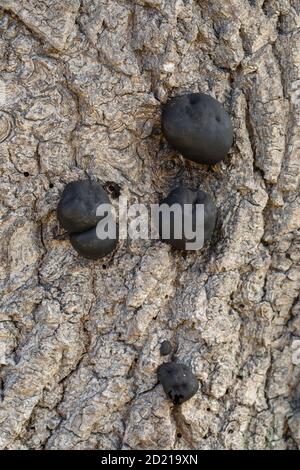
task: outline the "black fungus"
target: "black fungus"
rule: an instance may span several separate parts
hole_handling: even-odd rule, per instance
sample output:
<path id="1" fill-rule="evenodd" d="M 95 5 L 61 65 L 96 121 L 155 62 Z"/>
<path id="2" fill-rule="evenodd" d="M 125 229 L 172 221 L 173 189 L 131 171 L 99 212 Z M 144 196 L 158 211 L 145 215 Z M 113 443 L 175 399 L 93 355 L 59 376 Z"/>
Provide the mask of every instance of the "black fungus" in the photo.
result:
<path id="1" fill-rule="evenodd" d="M 172 344 L 167 340 L 166 340 L 162 342 L 160 348 L 160 354 L 164 356 L 169 355 L 172 351 Z"/>
<path id="2" fill-rule="evenodd" d="M 185 157 L 190 160 L 203 164 L 213 165 L 225 158 L 231 148 L 233 141 L 233 130 L 230 116 L 219 102 L 211 96 L 201 93 L 193 93 L 175 97 L 169 101 L 163 109 L 162 118 L 162 129 L 165 136 L 169 143 Z"/>
<path id="3" fill-rule="evenodd" d="M 203 191 L 180 186 L 173 190 L 171 192 L 165 199 L 161 201 L 160 205 L 165 204 L 170 207 L 178 203 L 182 209 L 182 216 L 181 220 L 182 228 L 182 236 L 178 240 L 175 228 L 175 219 L 173 214 L 171 211 L 169 216 L 170 232 L 170 236 L 168 240 L 163 237 L 163 225 L 166 221 L 166 216 L 159 215 L 159 234 L 162 240 L 178 250 L 187 250 L 187 244 L 192 242 L 195 240 L 188 240 L 185 235 L 185 223 L 187 223 L 195 233 L 196 227 L 196 204 L 204 204 L 204 227 L 200 226 L 204 231 L 204 243 L 210 240 L 213 234 L 216 224 L 217 212 L 215 204 L 211 196 Z M 189 212 L 185 219 L 184 214 L 184 205 L 188 204 L 192 204 L 193 208 L 192 212 Z"/>
<path id="4" fill-rule="evenodd" d="M 63 228 L 70 233 L 79 232 L 95 227 L 101 219 L 101 217 L 96 216 L 97 207 L 102 204 L 109 204 L 110 202 L 109 198 L 106 192 L 99 183 L 88 180 L 80 180 L 69 183 L 65 188 L 58 205 L 57 211 L 58 219 Z"/>
<path id="5" fill-rule="evenodd" d="M 158 369 L 158 379 L 162 386 L 166 394 L 170 399 L 174 405 L 179 405 L 188 400 L 197 393 L 199 386 L 198 380 L 197 379 L 191 370 L 187 365 L 173 362 L 169 362 L 161 365 Z"/>
<path id="6" fill-rule="evenodd" d="M 102 240 L 98 238 L 96 230 L 98 222 L 103 219 L 103 215 L 96 216 L 97 208 L 104 204 L 110 204 L 110 200 L 106 192 L 99 183 L 88 180 L 80 180 L 69 183 L 64 190 L 57 208 L 57 215 L 60 223 L 70 236 L 70 241 L 75 250 L 83 257 L 96 260 L 105 256 L 114 250 L 118 242 L 118 236 Z"/>
<path id="7" fill-rule="evenodd" d="M 119 196 L 120 198 L 121 191 L 121 187 L 117 183 L 110 181 L 109 181 L 104 184 L 104 189 L 108 191 L 112 198 L 117 199 Z"/>
<path id="8" fill-rule="evenodd" d="M 95 227 L 83 232 L 70 234 L 70 241 L 74 249 L 82 256 L 88 259 L 93 259 L 95 260 L 103 257 L 107 255 L 115 249 L 117 245 L 118 240 L 109 238 L 102 240 L 97 237 L 96 231 L 96 227 Z"/>

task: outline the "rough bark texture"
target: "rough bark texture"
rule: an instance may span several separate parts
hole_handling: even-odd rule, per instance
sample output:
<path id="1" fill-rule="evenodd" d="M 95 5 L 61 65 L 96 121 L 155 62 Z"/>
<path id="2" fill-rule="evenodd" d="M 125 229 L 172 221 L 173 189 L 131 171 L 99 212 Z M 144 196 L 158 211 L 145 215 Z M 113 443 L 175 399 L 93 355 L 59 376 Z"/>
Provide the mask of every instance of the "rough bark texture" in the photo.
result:
<path id="1" fill-rule="evenodd" d="M 300 0 L 50 0 L 0 0 L 1 81 L 0 142 L 1 172 L 1 234 L 0 391 L 0 448 L 5 449 L 296 449 L 300 444 L 300 417 L 299 350 L 300 325 L 299 298 L 299 212 Z M 61 193 L 67 182 L 88 175 L 118 183 L 130 202 L 156 202 L 180 181 L 213 193 L 218 207 L 218 226 L 212 243 L 199 253 L 182 254 L 157 241 L 121 243 L 113 256 L 94 263 L 78 257 L 67 240 L 57 240 L 58 226 L 55 211 Z M 184 161 L 163 139 L 160 127 L 161 106 L 169 97 L 185 91 L 203 91 L 221 100 L 233 118 L 236 142 L 226 161 L 211 169 Z M 199 393 L 179 409 L 172 407 L 157 382 L 156 369 L 164 361 L 158 349 L 165 338 L 178 344 L 177 359 L 191 365 L 200 382 Z"/>

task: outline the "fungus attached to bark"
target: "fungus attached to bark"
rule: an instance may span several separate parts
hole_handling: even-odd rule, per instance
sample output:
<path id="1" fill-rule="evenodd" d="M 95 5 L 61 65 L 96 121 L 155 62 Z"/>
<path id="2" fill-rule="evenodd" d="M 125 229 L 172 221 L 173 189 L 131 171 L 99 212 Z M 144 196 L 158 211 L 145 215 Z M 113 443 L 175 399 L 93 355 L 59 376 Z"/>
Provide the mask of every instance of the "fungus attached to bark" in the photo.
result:
<path id="1" fill-rule="evenodd" d="M 169 355 L 172 351 L 172 345 L 170 341 L 166 340 L 162 342 L 160 348 L 160 354 L 164 356 Z"/>
<path id="2" fill-rule="evenodd" d="M 103 257 L 107 255 L 114 250 L 117 245 L 117 238 L 114 239 L 108 238 L 104 240 L 97 238 L 96 227 L 90 229 L 80 233 L 76 233 L 70 234 L 70 241 L 74 249 L 82 256 L 86 258 L 95 260 Z"/>
<path id="3" fill-rule="evenodd" d="M 165 203 L 170 209 L 177 203 L 181 209 L 181 216 L 175 215 L 177 213 L 170 210 L 169 214 L 160 212 L 158 221 L 159 227 L 159 234 L 162 240 L 176 249 L 182 250 L 186 250 L 188 243 L 194 242 L 194 240 L 189 240 L 186 236 L 187 230 L 187 226 L 199 235 L 198 231 L 203 231 L 204 239 L 204 243 L 210 240 L 213 234 L 215 228 L 217 213 L 215 204 L 211 196 L 205 192 L 200 190 L 196 190 L 186 187 L 176 187 L 160 204 L 160 210 Z M 196 221 L 197 216 L 196 205 L 204 205 L 204 226 L 198 221 Z M 169 233 L 164 234 L 164 229 L 168 225 L 171 227 Z M 181 224 L 181 230 L 178 230 L 178 224 Z M 185 206 L 186 210 L 184 211 Z"/>
<path id="4" fill-rule="evenodd" d="M 121 186 L 116 183 L 111 181 L 107 181 L 104 185 L 104 189 L 108 192 L 113 199 L 117 199 L 120 196 L 121 192 Z"/>
<path id="5" fill-rule="evenodd" d="M 81 180 L 71 182 L 65 187 L 58 205 L 57 212 L 59 222 L 65 230 L 71 233 L 84 231 L 95 227 L 101 219 L 96 213 L 97 207 L 103 204 L 110 204 L 109 198 L 106 192 L 99 183 L 88 180 Z"/>
<path id="6" fill-rule="evenodd" d="M 197 379 L 191 370 L 187 365 L 173 362 L 169 362 L 161 365 L 158 369 L 158 379 L 162 386 L 166 394 L 170 399 L 174 405 L 179 405 L 188 400 L 197 393 L 199 386 L 198 380 Z"/>
<path id="7" fill-rule="evenodd" d="M 118 236 L 101 239 L 97 236 L 97 225 L 106 215 L 97 215 L 97 209 L 104 205 L 111 205 L 110 200 L 106 192 L 99 183 L 88 180 L 80 180 L 69 183 L 64 190 L 58 205 L 57 212 L 58 219 L 63 228 L 68 232 L 72 246 L 82 256 L 89 259 L 96 259 L 104 257 L 115 249 L 118 241 Z"/>
<path id="8" fill-rule="evenodd" d="M 230 116 L 219 102 L 210 96 L 202 93 L 193 93 L 175 97 L 168 102 L 163 110 L 162 119 L 162 129 L 165 136 L 169 143 L 185 157 L 190 160 L 203 164 L 213 165 L 225 158 L 229 151 L 233 142 L 233 130 Z"/>

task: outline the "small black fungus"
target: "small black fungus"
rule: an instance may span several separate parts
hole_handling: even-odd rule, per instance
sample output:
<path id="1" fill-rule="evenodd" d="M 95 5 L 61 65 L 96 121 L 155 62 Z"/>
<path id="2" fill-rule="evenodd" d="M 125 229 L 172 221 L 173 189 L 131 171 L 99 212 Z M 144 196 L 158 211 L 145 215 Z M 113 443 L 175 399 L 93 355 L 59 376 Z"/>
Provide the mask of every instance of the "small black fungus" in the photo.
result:
<path id="1" fill-rule="evenodd" d="M 169 362 L 161 365 L 158 369 L 158 379 L 162 386 L 166 394 L 170 399 L 174 405 L 179 405 L 188 400 L 197 393 L 199 386 L 198 380 L 197 379 L 191 370 L 187 365 L 173 362 Z"/>
<path id="2" fill-rule="evenodd" d="M 185 157 L 190 160 L 203 164 L 213 165 L 225 158 L 231 148 L 233 141 L 233 130 L 230 116 L 219 102 L 211 96 L 201 93 L 193 93 L 175 97 L 168 102 L 163 111 L 162 116 L 162 129 L 165 136 L 169 143 Z"/>
<path id="3" fill-rule="evenodd" d="M 97 224 L 104 217 L 96 215 L 97 208 L 104 204 L 110 204 L 109 198 L 106 192 L 100 184 L 89 180 L 80 180 L 69 183 L 64 190 L 57 208 L 57 215 L 60 223 L 70 236 L 70 241 L 74 249 L 82 256 L 86 258 L 95 260 L 104 257 L 114 250 L 117 245 L 118 239 L 118 235 L 115 238 L 99 239 L 97 235 Z"/>
<path id="4" fill-rule="evenodd" d="M 97 238 L 96 227 L 90 229 L 79 233 L 74 233 L 70 234 L 70 241 L 74 249 L 82 256 L 86 258 L 95 260 L 103 257 L 109 254 L 116 248 L 117 244 L 117 239 L 112 239 L 108 238 L 104 240 Z"/>
<path id="5" fill-rule="evenodd" d="M 65 188 L 58 205 L 57 211 L 58 219 L 63 228 L 70 233 L 79 232 L 90 229 L 96 226 L 101 219 L 96 213 L 97 207 L 103 204 L 109 204 L 110 202 L 109 198 L 106 192 L 99 183 L 88 180 L 80 180 L 69 183 Z"/>
<path id="6" fill-rule="evenodd" d="M 162 342 L 160 348 L 160 354 L 164 356 L 169 355 L 172 351 L 172 344 L 167 340 L 166 340 Z"/>
<path id="7" fill-rule="evenodd" d="M 210 240 L 214 231 L 216 223 L 217 212 L 215 204 L 211 196 L 203 191 L 199 190 L 195 190 L 187 187 L 176 187 L 159 205 L 166 204 L 170 207 L 178 203 L 182 208 L 182 234 L 181 238 L 177 239 L 177 233 L 175 229 L 175 222 L 173 212 L 170 213 L 170 238 L 166 240 L 163 236 L 163 221 L 166 221 L 166 217 L 163 218 L 161 213 L 159 219 L 159 234 L 162 240 L 169 244 L 176 249 L 181 250 L 187 250 L 187 243 L 195 242 L 192 240 L 188 240 L 185 236 L 185 221 L 195 232 L 196 228 L 196 204 L 204 204 L 204 227 L 200 227 L 204 230 L 204 243 Z M 184 218 L 184 205 L 191 204 L 193 208 L 192 212 L 188 212 L 188 217 Z"/>
<path id="8" fill-rule="evenodd" d="M 104 184 L 104 189 L 108 191 L 112 198 L 116 199 L 120 196 L 121 192 L 121 188 L 117 183 L 110 181 L 109 181 Z"/>

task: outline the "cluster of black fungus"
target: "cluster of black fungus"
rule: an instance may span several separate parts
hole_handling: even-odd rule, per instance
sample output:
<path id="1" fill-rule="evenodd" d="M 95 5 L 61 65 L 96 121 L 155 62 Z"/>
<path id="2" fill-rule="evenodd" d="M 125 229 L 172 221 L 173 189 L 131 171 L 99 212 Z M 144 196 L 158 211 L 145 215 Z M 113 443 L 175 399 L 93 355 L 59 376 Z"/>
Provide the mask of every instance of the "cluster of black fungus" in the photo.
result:
<path id="1" fill-rule="evenodd" d="M 204 232 L 204 243 L 210 240 L 215 228 L 217 213 L 215 204 L 211 196 L 205 192 L 200 190 L 194 190 L 190 188 L 181 186 L 173 190 L 160 204 L 165 204 L 171 208 L 174 204 L 179 204 L 182 209 L 181 214 L 182 234 L 181 238 L 176 238 L 176 231 L 174 213 L 170 211 L 168 216 L 169 218 L 170 233 L 167 239 L 164 239 L 163 234 L 163 225 L 166 221 L 166 214 L 164 214 L 164 219 L 161 212 L 159 215 L 159 233 L 162 240 L 179 250 L 186 250 L 186 244 L 194 241 L 192 240 L 187 240 L 185 236 L 185 223 L 195 231 L 196 227 L 196 205 L 204 204 L 204 227 L 200 227 Z M 188 204 L 192 206 L 192 211 L 187 213 L 184 217 L 184 206 Z"/>
<path id="2" fill-rule="evenodd" d="M 203 164 L 213 165 L 225 158 L 233 143 L 233 130 L 230 117 L 221 104 L 213 98 L 207 95 L 199 93 L 193 93 L 176 97 L 170 100 L 163 110 L 162 123 L 162 130 L 168 142 L 186 158 L 195 162 Z M 79 254 L 88 259 L 98 259 L 110 253 L 116 248 L 118 241 L 118 234 L 113 238 L 100 239 L 97 235 L 97 225 L 104 216 L 97 216 L 97 208 L 104 204 L 110 204 L 110 200 L 106 190 L 110 193 L 111 197 L 116 198 L 120 196 L 120 188 L 115 182 L 109 182 L 105 185 L 105 189 L 98 183 L 87 180 L 70 182 L 64 190 L 57 208 L 57 215 L 61 225 L 66 230 L 70 237 L 71 244 Z M 204 243 L 210 240 L 215 229 L 217 213 L 215 203 L 210 195 L 202 191 L 180 186 L 173 190 L 159 205 L 165 204 L 170 208 L 176 204 L 182 209 L 188 204 L 190 209 L 188 214 L 181 209 L 180 220 L 175 219 L 173 211 L 169 211 L 169 223 L 170 231 L 168 238 L 164 238 L 162 212 L 158 221 L 158 226 L 160 237 L 174 248 L 181 250 L 187 250 L 187 244 L 195 241 L 186 238 L 184 223 L 188 224 L 190 229 L 195 233 L 196 227 L 196 207 L 200 204 L 204 206 L 204 219 L 203 223 Z M 197 393 L 199 386 L 198 380 L 187 365 L 174 362 L 168 362 L 161 365 L 157 370 L 158 379 L 167 395 L 174 405 L 179 405 L 188 400 Z M 163 341 L 160 348 L 161 355 L 166 356 L 172 353 L 172 344 L 168 341 Z M 175 222 L 181 223 L 182 233 L 178 239 Z"/>
<path id="3" fill-rule="evenodd" d="M 164 108 L 162 118 L 162 128 L 167 141 L 186 158 L 201 164 L 213 165 L 224 159 L 228 153 L 233 143 L 233 130 L 230 117 L 221 104 L 213 98 L 207 95 L 199 93 L 193 93 L 176 97 L 170 100 Z M 180 186 L 173 190 L 160 204 L 165 204 L 170 208 L 176 204 L 183 209 L 185 205 L 189 205 L 190 209 L 185 215 L 181 209 L 180 220 L 175 219 L 174 213 L 170 211 L 168 215 L 170 231 L 164 239 L 163 226 L 165 221 L 161 211 L 158 223 L 159 233 L 162 240 L 167 242 L 173 247 L 180 250 L 187 250 L 187 244 L 194 241 L 186 238 L 184 223 L 187 223 L 194 233 L 196 229 L 196 206 L 200 204 L 204 205 L 204 227 L 202 227 L 204 235 L 204 243 L 211 239 L 215 228 L 217 215 L 215 203 L 210 195 L 202 191 Z M 190 368 L 184 364 L 169 362 L 161 365 L 158 369 L 158 379 L 166 394 L 176 406 L 188 400 L 197 393 L 199 386 L 197 379 Z M 161 346 L 161 355 L 167 354 L 171 352 L 164 341 Z M 175 224 L 181 222 L 183 230 L 179 238 Z M 168 214 L 164 212 L 164 217 Z"/>
<path id="4" fill-rule="evenodd" d="M 163 111 L 162 122 L 162 130 L 169 143 L 185 157 L 196 162 L 211 165 L 216 163 L 225 158 L 233 143 L 233 130 L 230 117 L 221 104 L 211 96 L 201 93 L 192 93 L 175 97 L 168 102 Z M 69 183 L 63 193 L 57 210 L 59 221 L 70 235 L 70 241 L 78 253 L 87 258 L 95 259 L 100 258 L 111 252 L 116 247 L 118 238 L 101 240 L 97 237 L 96 226 L 100 219 L 96 214 L 96 209 L 100 204 L 109 203 L 109 198 L 105 188 L 114 199 L 120 196 L 120 187 L 114 182 L 107 183 L 104 189 L 100 184 L 87 180 Z M 181 225 L 183 230 L 181 237 L 175 236 L 176 228 L 174 214 L 170 211 L 170 236 L 164 237 L 161 213 L 158 225 L 159 233 L 161 238 L 175 248 L 181 250 L 187 250 L 187 243 L 191 244 L 195 241 L 186 238 L 185 233 L 184 220 L 194 233 L 196 226 L 196 207 L 200 204 L 204 204 L 204 243 L 211 239 L 216 223 L 216 208 L 213 200 L 210 195 L 202 191 L 181 186 L 172 191 L 160 204 L 166 204 L 170 207 L 174 204 L 179 204 L 182 209 L 189 203 L 193 208 L 187 219 L 183 218 L 186 214 L 182 211 Z"/>
<path id="5" fill-rule="evenodd" d="M 213 165 L 224 159 L 228 153 L 233 143 L 233 130 L 230 117 L 221 104 L 216 100 L 210 96 L 202 93 L 193 93 L 175 97 L 168 102 L 163 111 L 162 120 L 162 129 L 165 136 L 169 143 L 185 157 L 190 160 L 203 164 Z"/>
<path id="6" fill-rule="evenodd" d="M 169 362 L 161 365 L 158 369 L 158 379 L 162 386 L 166 394 L 173 403 L 175 405 L 179 405 L 190 399 L 192 397 L 197 393 L 199 386 L 198 380 L 197 379 L 191 370 L 187 365 L 174 362 Z"/>
<path id="7" fill-rule="evenodd" d="M 99 239 L 96 232 L 97 224 L 104 216 L 96 216 L 97 208 L 103 204 L 110 204 L 109 198 L 106 192 L 99 183 L 88 180 L 80 180 L 69 183 L 64 190 L 58 205 L 57 212 L 58 219 L 63 228 L 70 234 L 70 241 L 75 250 L 84 257 L 90 259 L 98 259 L 105 256 L 114 250 L 118 242 L 118 238 L 108 238 L 104 240 Z"/>

